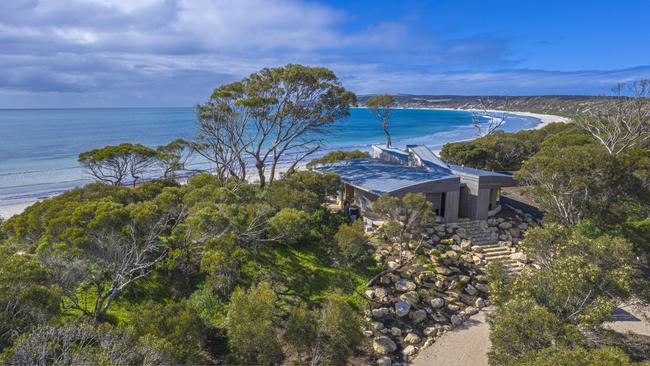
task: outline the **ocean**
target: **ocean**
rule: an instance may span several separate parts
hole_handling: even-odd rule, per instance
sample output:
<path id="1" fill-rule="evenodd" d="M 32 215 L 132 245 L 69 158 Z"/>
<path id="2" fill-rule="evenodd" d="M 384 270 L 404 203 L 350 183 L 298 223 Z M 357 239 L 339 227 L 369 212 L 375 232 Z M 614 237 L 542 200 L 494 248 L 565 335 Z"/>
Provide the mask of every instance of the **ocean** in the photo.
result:
<path id="1" fill-rule="evenodd" d="M 194 108 L 111 108 L 107 109 L 30 109 L 0 110 L 0 205 L 53 196 L 71 188 L 81 186 L 92 181 L 77 162 L 78 154 L 91 149 L 124 142 L 139 143 L 153 147 L 164 144 L 177 138 L 191 138 L 196 133 Z M 392 114 L 390 127 L 394 145 L 423 144 L 439 149 L 444 143 L 469 139 L 476 137 L 469 112 L 461 111 L 414 109 L 395 109 Z M 350 117 L 337 122 L 326 138 L 326 145 L 320 154 L 339 149 L 357 149 L 368 150 L 371 144 L 384 142 L 385 138 L 380 124 L 370 110 L 362 108 L 354 108 Z M 509 115 L 502 129 L 512 131 L 534 127 L 540 121 L 535 118 L 516 115 Z M 209 168 L 204 162 L 196 161 L 197 166 Z"/>

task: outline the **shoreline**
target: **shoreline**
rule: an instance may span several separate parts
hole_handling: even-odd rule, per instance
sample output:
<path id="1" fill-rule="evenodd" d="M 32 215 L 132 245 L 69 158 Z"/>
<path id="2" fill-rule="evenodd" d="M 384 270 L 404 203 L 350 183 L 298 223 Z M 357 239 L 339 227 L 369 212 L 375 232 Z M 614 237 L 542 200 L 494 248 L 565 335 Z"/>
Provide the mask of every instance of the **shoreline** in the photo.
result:
<path id="1" fill-rule="evenodd" d="M 15 215 L 22 213 L 26 208 L 43 199 L 43 197 L 28 197 L 22 198 L 12 199 L 4 201 L 0 201 L 0 219 L 7 219 Z M 555 122 L 566 123 L 570 120 L 568 118 L 554 115 L 514 111 L 505 111 L 489 110 L 486 112 L 497 113 L 503 113 L 537 119 L 538 123 L 531 127 L 518 130 L 540 129 L 549 124 Z M 467 109 L 441 108 L 430 108 L 424 107 L 420 108 L 416 107 L 412 108 L 400 107 L 396 107 L 393 109 L 410 109 L 415 110 L 419 109 L 426 110 L 442 110 L 453 111 L 476 112 L 484 112 L 479 110 Z M 453 142 L 470 141 L 477 137 L 474 137 L 470 139 L 462 139 L 453 141 Z M 438 155 L 441 147 L 439 148 L 433 148 L 435 153 Z M 428 146 L 435 146 L 437 145 L 425 144 Z"/>

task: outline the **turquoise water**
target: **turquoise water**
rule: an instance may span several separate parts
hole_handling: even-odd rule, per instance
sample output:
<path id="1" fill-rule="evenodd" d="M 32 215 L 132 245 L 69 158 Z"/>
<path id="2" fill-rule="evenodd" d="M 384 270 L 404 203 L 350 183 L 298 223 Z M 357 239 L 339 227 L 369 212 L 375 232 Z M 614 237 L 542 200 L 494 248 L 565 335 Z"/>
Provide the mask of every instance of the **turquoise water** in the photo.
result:
<path id="1" fill-rule="evenodd" d="M 49 109 L 27 110 L 0 110 L 0 205 L 3 201 L 51 196 L 67 189 L 91 182 L 77 163 L 77 154 L 91 149 L 123 142 L 140 143 L 154 147 L 177 138 L 191 138 L 195 133 L 195 116 L 193 108 L 131 108 L 127 109 Z M 461 111 L 395 109 L 393 113 L 390 126 L 394 145 L 423 144 L 438 147 L 447 142 L 467 139 L 475 137 L 470 113 Z M 353 109 L 350 118 L 339 121 L 326 138 L 326 145 L 321 153 L 337 149 L 368 149 L 371 144 L 384 142 L 384 136 L 380 124 L 368 109 Z M 532 127 L 539 122 L 537 119 L 512 115 L 508 118 L 503 130 L 512 131 Z M 197 167 L 210 168 L 206 164 L 196 161 Z"/>

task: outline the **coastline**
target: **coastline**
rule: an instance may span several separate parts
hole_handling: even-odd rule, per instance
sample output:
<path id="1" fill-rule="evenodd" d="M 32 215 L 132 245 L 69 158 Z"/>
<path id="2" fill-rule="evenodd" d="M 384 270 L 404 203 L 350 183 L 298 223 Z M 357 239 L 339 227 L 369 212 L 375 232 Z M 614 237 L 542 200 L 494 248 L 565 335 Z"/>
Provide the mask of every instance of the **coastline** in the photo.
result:
<path id="1" fill-rule="evenodd" d="M 0 201 L 0 218 L 6 219 L 14 215 L 22 213 L 26 208 L 42 199 L 42 197 L 26 197 L 2 201 Z M 502 111 L 490 110 L 487 112 L 498 113 L 505 113 L 530 118 L 536 118 L 539 122 L 535 126 L 528 128 L 520 129 L 522 130 L 535 129 L 539 129 L 551 123 L 556 122 L 565 123 L 569 121 L 569 118 L 554 115 L 514 111 Z M 435 110 L 463 111 L 470 112 L 483 112 L 478 110 L 466 109 L 442 108 L 409 108 L 397 107 L 394 109 L 412 109 Z M 439 153 L 441 146 L 439 148 L 434 144 L 434 153 Z M 468 141 L 475 138 L 454 140 L 453 142 Z M 432 146 L 430 143 L 426 145 Z"/>

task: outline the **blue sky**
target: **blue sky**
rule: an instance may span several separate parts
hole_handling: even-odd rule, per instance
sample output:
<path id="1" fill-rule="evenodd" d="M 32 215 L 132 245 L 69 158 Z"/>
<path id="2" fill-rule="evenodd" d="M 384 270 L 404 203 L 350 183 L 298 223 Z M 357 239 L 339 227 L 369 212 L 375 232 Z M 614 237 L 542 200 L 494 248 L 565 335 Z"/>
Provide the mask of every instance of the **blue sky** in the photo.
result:
<path id="1" fill-rule="evenodd" d="M 593 1 L 511 1 L 507 0 L 477 1 L 393 1 L 215 0 L 2 0 L 0 8 L 0 107 L 190 106 L 205 99 L 213 88 L 222 83 L 239 79 L 263 67 L 295 63 L 326 66 L 334 70 L 347 88 L 359 93 L 461 94 L 474 95 L 606 94 L 615 83 L 650 77 L 650 0 Z"/>

